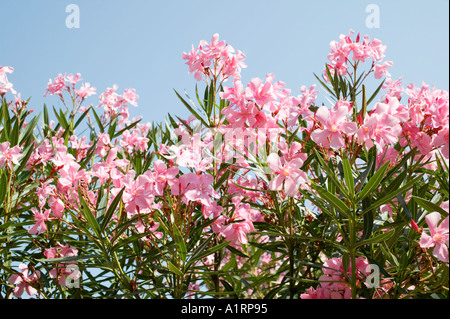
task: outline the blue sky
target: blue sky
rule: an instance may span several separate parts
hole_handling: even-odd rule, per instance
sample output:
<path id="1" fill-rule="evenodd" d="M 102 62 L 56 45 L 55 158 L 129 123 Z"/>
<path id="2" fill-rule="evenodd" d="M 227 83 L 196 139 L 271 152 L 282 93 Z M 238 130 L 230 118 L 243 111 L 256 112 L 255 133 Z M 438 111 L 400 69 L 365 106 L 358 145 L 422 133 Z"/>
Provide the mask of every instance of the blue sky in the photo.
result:
<path id="1" fill-rule="evenodd" d="M 413 83 L 420 86 L 423 81 L 438 88 L 449 90 L 449 0 L 411 1 L 352 0 L 334 1 L 264 1 L 260 0 L 196 1 L 162 1 L 74 0 L 12 1 L 0 0 L 2 27 L 0 42 L 0 65 L 15 67 L 14 73 L 8 77 L 24 98 L 31 97 L 31 108 L 40 111 L 44 102 L 48 105 L 61 105 L 56 97 L 42 97 L 48 80 L 62 73 L 81 73 L 83 80 L 97 88 L 97 94 L 89 99 L 88 103 L 97 104 L 99 94 L 114 84 L 119 85 L 119 92 L 126 88 L 135 88 L 140 97 L 138 109 L 131 108 L 131 116 L 142 115 L 144 121 L 162 121 L 168 112 L 185 118 L 189 115 L 172 90 L 194 94 L 195 81 L 181 57 L 182 51 L 188 51 L 202 39 L 209 41 L 213 33 L 219 33 L 221 38 L 247 55 L 247 67 L 241 74 L 244 84 L 254 77 L 264 78 L 267 73 L 272 73 L 298 96 L 302 85 L 318 84 L 313 75 L 321 73 L 328 53 L 330 40 L 338 40 L 340 33 L 348 34 L 349 29 L 380 39 L 387 47 L 386 60 L 393 60 L 394 66 L 389 70 L 394 80 L 402 75 L 404 84 Z M 66 28 L 66 6 L 72 3 L 78 5 L 80 12 L 80 29 Z M 365 9 L 368 4 L 376 4 L 380 10 L 380 28 L 368 28 L 365 23 L 368 14 Z M 327 102 L 322 90 L 317 102 Z"/>

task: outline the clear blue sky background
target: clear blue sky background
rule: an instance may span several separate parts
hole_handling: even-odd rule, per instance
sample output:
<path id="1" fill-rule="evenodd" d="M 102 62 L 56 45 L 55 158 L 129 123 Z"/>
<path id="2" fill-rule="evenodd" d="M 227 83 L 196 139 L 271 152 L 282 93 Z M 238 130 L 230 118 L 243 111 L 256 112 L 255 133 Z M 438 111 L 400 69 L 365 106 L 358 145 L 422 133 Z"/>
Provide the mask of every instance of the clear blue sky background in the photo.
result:
<path id="1" fill-rule="evenodd" d="M 14 1 L 0 0 L 1 31 L 0 42 L 0 65 L 14 66 L 15 72 L 8 77 L 22 97 L 32 97 L 32 107 L 39 112 L 44 102 L 48 105 L 59 105 L 58 99 L 51 96 L 43 99 L 47 81 L 61 73 L 81 73 L 84 80 L 97 88 L 97 94 L 89 99 L 88 103 L 97 104 L 99 93 L 117 83 L 120 92 L 126 88 L 135 88 L 140 96 L 139 107 L 131 110 L 131 116 L 144 116 L 144 121 L 162 121 L 168 112 L 185 118 L 188 114 L 173 92 L 186 90 L 193 96 L 196 82 L 180 56 L 203 38 L 209 42 L 212 35 L 216 32 L 236 49 L 243 51 L 247 56 L 246 62 L 249 67 L 242 72 L 243 81 L 247 82 L 253 77 L 264 78 L 267 73 L 272 73 L 298 96 L 301 85 L 318 84 L 312 73 L 321 73 L 329 50 L 329 43 L 350 29 L 379 39 L 387 45 L 386 58 L 395 62 L 390 71 L 394 80 L 402 75 L 405 85 L 411 82 L 421 86 L 422 81 L 448 91 L 449 81 L 449 0 L 409 1 L 362 0 L 276 1 L 249 0 L 207 1 L 166 1 L 70 0 Z M 76 3 L 80 9 L 80 29 L 68 29 L 65 24 L 67 4 Z M 380 10 L 380 28 L 367 28 L 365 22 L 369 13 L 365 13 L 366 5 L 377 4 Z M 323 91 L 317 102 L 326 102 Z"/>

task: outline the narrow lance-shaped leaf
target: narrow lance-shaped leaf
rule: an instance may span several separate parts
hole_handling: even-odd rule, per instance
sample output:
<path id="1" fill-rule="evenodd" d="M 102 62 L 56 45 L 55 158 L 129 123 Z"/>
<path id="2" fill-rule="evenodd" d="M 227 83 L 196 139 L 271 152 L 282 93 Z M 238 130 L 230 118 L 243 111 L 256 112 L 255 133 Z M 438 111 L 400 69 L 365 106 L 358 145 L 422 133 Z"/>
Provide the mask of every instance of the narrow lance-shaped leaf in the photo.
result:
<path id="1" fill-rule="evenodd" d="M 314 184 L 312 184 L 312 185 L 319 195 L 320 196 L 324 199 L 332 206 L 348 218 L 351 218 L 351 212 L 349 208 L 344 202 L 334 195 L 329 192 L 329 191 L 318 185 Z"/>
<path id="2" fill-rule="evenodd" d="M 181 101 L 185 106 L 197 119 L 201 121 L 201 122 L 204 126 L 209 127 L 208 123 L 206 123 L 204 119 L 191 107 L 179 94 L 176 90 L 174 90 L 176 94 Z"/>
<path id="3" fill-rule="evenodd" d="M 120 191 L 115 197 L 108 208 L 108 209 L 105 214 L 101 224 L 101 230 L 103 231 L 106 227 L 111 219 L 111 218 L 117 207 L 122 197 L 123 192 L 125 191 L 125 187 L 123 187 Z"/>
<path id="4" fill-rule="evenodd" d="M 79 200 L 81 205 L 80 210 L 82 214 L 90 226 L 94 231 L 97 236 L 100 237 L 100 228 L 95 217 L 93 213 L 90 209 L 83 196 L 80 188 L 78 188 L 78 192 Z"/>
<path id="5" fill-rule="evenodd" d="M 373 191 L 379 187 L 381 181 L 384 177 L 384 174 L 388 168 L 389 162 L 387 162 L 379 169 L 377 171 L 370 179 L 365 186 L 359 193 L 357 199 L 358 202 L 365 198 L 367 196 Z"/>
<path id="6" fill-rule="evenodd" d="M 448 216 L 448 212 L 439 206 L 423 198 L 418 197 L 413 195 L 412 198 L 424 209 L 430 213 L 433 212 L 437 212 L 441 214 L 443 216 Z"/>
<path id="7" fill-rule="evenodd" d="M 347 157 L 345 155 L 343 159 L 342 159 L 344 174 L 345 179 L 347 187 L 348 188 L 350 197 L 352 198 L 355 196 L 355 192 L 354 179 L 352 170 L 351 165 Z"/>
<path id="8" fill-rule="evenodd" d="M 186 244 L 185 244 L 183 236 L 182 236 L 180 231 L 176 225 L 174 224 L 172 224 L 174 239 L 175 242 L 177 247 L 177 251 L 181 258 L 184 263 L 186 260 L 187 251 L 186 250 Z"/>

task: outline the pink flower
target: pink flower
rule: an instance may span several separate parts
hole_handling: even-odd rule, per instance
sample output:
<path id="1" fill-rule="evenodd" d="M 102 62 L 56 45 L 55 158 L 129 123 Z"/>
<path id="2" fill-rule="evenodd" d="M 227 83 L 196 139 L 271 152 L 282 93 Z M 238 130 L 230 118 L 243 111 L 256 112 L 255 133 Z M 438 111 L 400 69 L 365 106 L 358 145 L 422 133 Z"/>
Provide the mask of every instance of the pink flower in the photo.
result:
<path id="1" fill-rule="evenodd" d="M 11 148 L 10 147 L 10 143 L 8 142 L 4 142 L 0 144 L 0 167 L 2 167 L 6 164 L 11 169 L 13 168 L 13 164 L 19 165 L 20 164 L 18 160 L 19 159 L 24 155 L 20 154 L 21 148 L 17 145 Z"/>
<path id="2" fill-rule="evenodd" d="M 204 205 L 210 205 L 211 197 L 218 197 L 217 192 L 211 187 L 214 182 L 214 178 L 211 174 L 206 174 L 198 175 L 194 173 L 188 173 L 181 176 L 178 182 L 174 181 L 170 182 L 172 189 L 172 194 L 176 195 L 184 192 L 184 197 L 189 201 L 200 201 Z"/>
<path id="3" fill-rule="evenodd" d="M 159 232 L 155 231 L 159 228 L 159 224 L 160 223 L 151 221 L 148 225 L 144 224 L 143 220 L 140 220 L 136 222 L 135 226 L 139 233 L 151 233 L 142 239 L 146 240 L 150 240 L 149 236 L 151 234 L 160 240 L 163 236 L 163 232 Z"/>
<path id="4" fill-rule="evenodd" d="M 385 76 L 388 78 L 390 77 L 390 73 L 387 70 L 388 67 L 392 67 L 393 66 L 393 62 L 391 61 L 387 61 L 381 64 L 378 64 L 374 66 L 374 77 L 377 79 L 379 79 Z"/>
<path id="5" fill-rule="evenodd" d="M 136 102 L 139 97 L 138 93 L 137 95 L 135 89 L 131 88 L 132 89 L 124 89 L 123 95 L 122 96 L 125 101 L 130 104 L 134 106 L 137 106 L 137 102 Z"/>
<path id="6" fill-rule="evenodd" d="M 54 95 L 62 95 L 63 89 L 67 88 L 66 87 L 65 78 L 66 77 L 61 74 L 59 74 L 53 81 L 50 79 L 47 86 L 46 90 L 44 94 L 44 98 L 47 94 Z"/>
<path id="7" fill-rule="evenodd" d="M 77 270 L 73 270 L 69 271 L 70 267 L 68 265 L 76 263 L 76 261 L 72 261 L 74 262 L 70 262 L 62 264 L 57 264 L 55 269 L 50 270 L 49 274 L 51 279 L 52 278 L 58 279 L 58 284 L 62 286 L 66 286 L 66 281 L 68 277 L 72 279 L 77 279 L 81 277 L 81 272 Z M 58 246 L 54 247 L 48 248 L 44 251 L 44 255 L 45 255 L 47 259 L 51 259 L 65 257 L 72 257 L 77 256 L 78 252 L 77 248 L 70 247 L 67 245 L 62 245 L 58 243 Z"/>
<path id="8" fill-rule="evenodd" d="M 230 246 L 235 247 L 239 247 L 248 243 L 248 233 L 254 231 L 253 223 L 251 219 L 252 215 L 249 209 L 251 207 L 248 205 L 241 205 L 237 204 L 239 205 L 236 210 L 232 218 L 224 215 L 219 216 L 213 224 L 212 227 L 214 232 L 219 233 L 227 239 L 231 241 Z"/>
<path id="9" fill-rule="evenodd" d="M 11 91 L 12 94 L 16 94 L 16 91 L 12 88 L 13 86 L 14 85 L 10 83 L 7 78 L 6 73 L 11 73 L 15 70 L 11 67 L 7 66 L 4 67 L 0 66 L 0 95 L 2 95 L 2 96 L 8 92 L 9 91 Z"/>
<path id="10" fill-rule="evenodd" d="M 441 219 L 441 214 L 434 212 L 427 215 L 425 219 L 428 225 L 430 236 L 426 232 L 422 232 L 419 243 L 420 247 L 425 248 L 429 248 L 434 247 L 433 254 L 434 256 L 444 262 L 449 262 L 448 256 L 449 236 L 449 218 L 448 216 L 440 223 L 439 227 L 438 224 Z"/>
<path id="11" fill-rule="evenodd" d="M 358 130 L 356 136 L 359 142 L 365 144 L 366 148 L 369 149 L 373 146 L 376 145 L 379 154 L 381 153 L 385 145 L 393 145 L 398 142 L 398 140 L 402 132 L 402 127 L 397 117 L 384 114 L 373 113 L 365 117 L 363 125 Z"/>
<path id="12" fill-rule="evenodd" d="M 403 89 L 401 86 L 402 82 L 402 78 L 400 77 L 399 79 L 395 80 L 395 81 L 390 78 L 387 78 L 384 83 L 382 87 L 382 89 L 388 90 L 385 96 L 383 96 L 383 98 L 387 96 L 394 97 L 396 97 L 399 101 L 401 98 Z"/>
<path id="13" fill-rule="evenodd" d="M 162 196 L 163 194 L 164 189 L 167 184 L 168 180 L 174 180 L 179 171 L 178 167 L 174 166 L 167 168 L 166 164 L 161 160 L 157 160 L 154 164 L 154 172 L 153 177 L 155 181 L 155 188 L 156 194 Z"/>
<path id="14" fill-rule="evenodd" d="M 201 40 L 197 48 L 192 47 L 191 51 L 189 53 L 183 52 L 181 57 L 188 62 L 184 63 L 189 66 L 189 74 L 194 73 L 195 80 L 200 81 L 204 74 L 208 79 L 211 75 L 223 81 L 230 77 L 240 77 L 240 73 L 241 69 L 246 67 L 246 65 L 243 61 L 245 58 L 245 54 L 238 50 L 234 54 L 234 49 L 224 41 L 219 41 L 219 34 L 216 33 L 211 37 L 211 44 L 204 40 Z"/>
<path id="15" fill-rule="evenodd" d="M 151 211 L 149 210 L 161 208 L 162 204 L 160 203 L 155 203 L 155 193 L 154 184 L 150 177 L 146 174 L 137 176 L 136 180 L 134 178 L 136 173 L 134 170 L 129 170 L 125 176 L 113 182 L 116 188 L 113 191 L 114 197 L 125 185 L 125 190 L 122 198 L 124 202 L 128 217 L 131 217 L 138 213 L 144 214 Z"/>
<path id="16" fill-rule="evenodd" d="M 54 217 L 55 216 L 57 218 L 61 218 L 63 217 L 63 213 L 65 209 L 65 206 L 63 201 L 55 195 L 51 194 L 48 201 L 49 206 Z"/>
<path id="17" fill-rule="evenodd" d="M 96 146 L 95 153 L 101 157 L 105 157 L 110 146 L 110 141 L 111 143 L 110 137 L 108 133 L 99 133 L 97 137 L 97 142 Z"/>
<path id="18" fill-rule="evenodd" d="M 29 234 L 40 234 L 46 231 L 47 229 L 45 222 L 49 220 L 50 209 L 45 210 L 43 214 L 42 211 L 37 210 L 36 208 L 32 207 L 31 209 L 34 215 L 34 218 L 36 222 L 34 226 L 31 227 L 28 231 Z M 39 232 L 38 230 L 39 227 Z"/>
<path id="19" fill-rule="evenodd" d="M 248 244 L 247 234 L 254 230 L 253 223 L 249 220 L 244 220 L 239 222 L 231 222 L 226 225 L 222 227 L 220 232 L 227 240 L 231 240 L 230 246 L 237 247 L 243 244 Z"/>
<path id="20" fill-rule="evenodd" d="M 297 195 L 298 191 L 300 185 L 306 185 L 308 179 L 306 173 L 300 170 L 300 168 L 303 164 L 303 161 L 299 158 L 295 158 L 282 164 L 280 157 L 276 153 L 272 153 L 267 157 L 267 162 L 270 168 L 276 175 L 276 177 L 269 181 L 269 190 L 279 191 L 283 189 L 283 181 L 284 183 L 284 190 L 287 196 L 293 197 Z"/>
<path id="21" fill-rule="evenodd" d="M 246 88 L 244 95 L 247 100 L 255 99 L 254 100 L 261 108 L 264 104 L 272 102 L 277 100 L 277 95 L 276 97 L 274 88 L 272 84 L 273 76 L 271 73 L 266 76 L 266 81 L 263 85 L 261 78 L 253 78 Z"/>
<path id="22" fill-rule="evenodd" d="M 132 130 L 130 133 L 130 130 L 127 130 L 122 133 L 122 140 L 119 141 L 120 146 L 122 146 L 127 152 L 131 154 L 133 151 L 139 151 L 144 152 L 146 151 L 148 147 L 148 143 L 149 139 L 141 136 L 139 136 L 139 130 Z"/>
<path id="23" fill-rule="evenodd" d="M 96 88 L 90 86 L 90 83 L 84 83 L 80 88 L 79 90 L 75 90 L 75 93 L 81 98 L 85 98 L 90 96 L 96 94 Z"/>
<path id="24" fill-rule="evenodd" d="M 74 85 L 80 81 L 82 80 L 81 75 L 82 74 L 78 73 L 74 76 L 73 74 L 70 74 L 65 77 L 67 81 L 73 85 Z"/>
<path id="25" fill-rule="evenodd" d="M 353 135 L 357 131 L 357 127 L 356 123 L 346 121 L 346 117 L 348 113 L 348 107 L 344 105 L 339 105 L 338 107 L 330 110 L 324 106 L 319 107 L 316 113 L 315 117 L 323 127 L 323 129 L 316 129 L 311 134 L 311 139 L 318 144 L 322 144 L 326 147 L 330 146 L 336 149 L 341 148 L 345 148 L 345 141 L 342 134 Z"/>
<path id="26" fill-rule="evenodd" d="M 29 296 L 33 296 L 33 295 L 37 294 L 37 290 L 34 287 L 40 277 L 40 272 L 36 271 L 29 276 L 29 269 L 25 264 L 21 263 L 19 267 L 21 274 L 13 274 L 8 280 L 9 284 L 16 285 L 13 292 L 17 298 L 21 297 L 24 291 L 25 290 Z"/>
<path id="27" fill-rule="evenodd" d="M 58 180 L 58 188 L 64 191 L 66 191 L 73 187 L 77 187 L 79 181 L 83 180 L 87 182 L 90 180 L 90 175 L 83 169 L 79 170 L 80 166 L 77 162 L 71 162 L 63 167 L 60 171 L 60 177 Z"/>
<path id="28" fill-rule="evenodd" d="M 2 82 L 4 83 L 8 81 L 7 78 L 6 73 L 13 73 L 14 69 L 14 68 L 7 66 L 3 66 L 5 67 L 0 66 L 0 82 Z"/>
<path id="29" fill-rule="evenodd" d="M 351 287 L 345 274 L 346 272 L 349 277 L 352 273 L 351 264 L 346 271 L 344 269 L 342 261 L 342 257 L 336 258 L 336 257 L 325 261 L 323 269 L 324 274 L 319 278 L 320 284 L 316 289 L 312 287 L 306 290 L 306 293 L 300 295 L 300 299 L 350 299 L 352 295 Z M 371 273 L 366 270 L 370 263 L 363 257 L 357 257 L 355 263 L 357 281 L 363 280 Z"/>
<path id="30" fill-rule="evenodd" d="M 129 161 L 125 159 L 120 159 L 117 157 L 118 149 L 115 147 L 111 148 L 105 161 L 103 162 L 94 163 L 92 167 L 92 175 L 98 177 L 101 183 L 103 183 L 110 178 L 115 179 L 119 174 L 118 168 L 125 168 L 129 163 Z"/>
<path id="31" fill-rule="evenodd" d="M 223 207 L 219 206 L 216 201 L 211 201 L 210 205 L 202 205 L 202 206 L 201 210 L 205 219 L 209 218 L 209 217 L 212 213 L 213 217 L 213 218 L 218 217 L 223 211 Z"/>

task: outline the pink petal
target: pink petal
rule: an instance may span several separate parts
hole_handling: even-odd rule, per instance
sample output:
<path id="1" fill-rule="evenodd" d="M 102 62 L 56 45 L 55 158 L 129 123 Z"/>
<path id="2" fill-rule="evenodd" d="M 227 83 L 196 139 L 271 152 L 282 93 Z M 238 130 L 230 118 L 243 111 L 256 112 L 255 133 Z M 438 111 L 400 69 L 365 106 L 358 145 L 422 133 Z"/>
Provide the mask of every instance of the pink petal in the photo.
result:
<path id="1" fill-rule="evenodd" d="M 330 145 L 331 147 L 336 149 L 345 147 L 345 141 L 340 133 L 335 132 L 330 135 Z"/>
<path id="2" fill-rule="evenodd" d="M 303 161 L 299 158 L 294 158 L 296 159 L 292 159 L 287 166 L 288 166 L 290 170 L 296 170 L 300 169 L 303 164 Z"/>
<path id="3" fill-rule="evenodd" d="M 36 294 L 37 294 L 37 290 L 31 286 L 27 285 L 25 288 L 27 293 L 28 293 L 28 295 L 32 296 Z"/>
<path id="4" fill-rule="evenodd" d="M 13 285 L 17 285 L 18 283 L 22 282 L 22 278 L 21 276 L 17 274 L 13 274 L 8 280 L 9 283 Z"/>
<path id="5" fill-rule="evenodd" d="M 427 234 L 424 232 L 423 232 L 420 238 L 419 243 L 420 247 L 425 248 L 433 247 L 435 244 L 435 242 L 432 237 Z"/>
<path id="6" fill-rule="evenodd" d="M 278 173 L 280 171 L 281 165 L 280 159 L 278 155 L 276 153 L 272 153 L 268 156 L 267 161 L 267 163 L 271 169 L 274 173 Z"/>
<path id="7" fill-rule="evenodd" d="M 344 122 L 346 123 L 342 123 L 340 126 L 341 131 L 348 135 L 353 135 L 358 129 L 356 123 L 352 122 Z"/>
<path id="8" fill-rule="evenodd" d="M 161 172 L 165 172 L 167 168 L 165 164 L 162 160 L 159 160 L 155 161 L 154 165 L 155 171 L 161 173 Z"/>
<path id="9" fill-rule="evenodd" d="M 445 245 L 441 243 L 437 243 L 433 251 L 433 255 L 439 259 L 444 262 L 449 262 L 448 255 L 448 247 Z"/>
<path id="10" fill-rule="evenodd" d="M 317 111 L 315 117 L 323 124 L 324 124 L 328 125 L 330 122 L 330 111 L 325 106 L 321 106 Z"/>
<path id="11" fill-rule="evenodd" d="M 435 231 L 439 222 L 441 218 L 441 216 L 438 212 L 434 212 L 429 214 L 425 217 L 425 219 L 429 227 L 429 230 L 432 237 L 435 233 Z"/>
<path id="12" fill-rule="evenodd" d="M 291 178 L 287 178 L 285 181 L 285 191 L 287 196 L 294 197 L 298 192 L 298 185 L 295 181 L 295 180 Z"/>
<path id="13" fill-rule="evenodd" d="M 449 231 L 449 218 L 448 216 L 440 223 L 439 228 L 442 232 L 443 233 L 448 233 Z"/>
<path id="14" fill-rule="evenodd" d="M 269 182 L 269 188 L 270 190 L 279 191 L 282 189 L 282 184 L 284 180 L 284 175 L 279 175 L 277 176 Z"/>
<path id="15" fill-rule="evenodd" d="M 328 137 L 330 134 L 328 130 L 324 130 L 318 129 L 316 130 L 314 130 L 310 135 L 311 139 L 316 143 L 319 144 L 323 143 Z"/>
<path id="16" fill-rule="evenodd" d="M 13 292 L 16 297 L 18 298 L 22 296 L 25 285 L 24 283 L 20 283 L 20 284 L 16 286 Z"/>
<path id="17" fill-rule="evenodd" d="M 348 107 L 344 105 L 342 105 L 338 107 L 333 114 L 333 116 L 331 122 L 335 124 L 340 124 L 345 121 L 345 119 L 348 113 Z"/>

